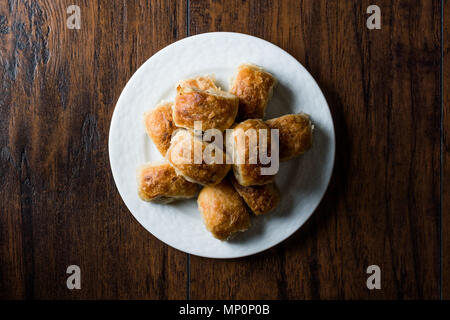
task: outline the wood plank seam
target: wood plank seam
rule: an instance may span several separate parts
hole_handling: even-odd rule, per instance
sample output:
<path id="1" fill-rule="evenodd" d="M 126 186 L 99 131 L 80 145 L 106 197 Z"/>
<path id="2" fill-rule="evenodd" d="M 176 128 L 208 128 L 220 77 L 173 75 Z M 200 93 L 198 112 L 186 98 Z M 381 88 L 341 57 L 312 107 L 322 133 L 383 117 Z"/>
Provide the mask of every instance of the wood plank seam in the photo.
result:
<path id="1" fill-rule="evenodd" d="M 441 107 L 440 114 L 440 177 L 439 181 L 440 195 L 439 194 L 440 200 L 439 208 L 440 216 L 440 226 L 439 230 L 440 234 L 440 264 L 439 268 L 440 274 L 440 282 L 439 289 L 440 299 L 443 300 L 443 234 L 443 163 L 444 131 L 444 122 L 443 124 L 444 116 L 443 91 L 443 61 L 444 57 L 443 36 L 443 27 L 444 23 L 443 19 L 444 15 L 444 5 L 443 0 L 440 1 L 441 8 L 440 23 L 441 21 L 440 32 L 440 50 L 441 55 L 440 76 L 440 97 Z"/>

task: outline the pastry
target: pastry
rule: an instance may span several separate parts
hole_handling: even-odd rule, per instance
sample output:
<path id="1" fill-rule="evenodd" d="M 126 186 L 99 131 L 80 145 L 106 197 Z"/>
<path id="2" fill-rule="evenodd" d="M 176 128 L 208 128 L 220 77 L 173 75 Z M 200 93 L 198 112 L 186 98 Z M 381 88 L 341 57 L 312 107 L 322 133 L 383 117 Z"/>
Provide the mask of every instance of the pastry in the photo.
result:
<path id="1" fill-rule="evenodd" d="M 256 215 L 261 215 L 267 213 L 273 209 L 277 206 L 280 200 L 280 194 L 278 189 L 274 183 L 258 186 L 251 186 L 245 187 L 239 184 L 233 176 L 231 176 L 231 181 L 234 187 L 239 194 L 243 199 L 252 212 Z"/>
<path id="2" fill-rule="evenodd" d="M 271 157 L 272 142 L 270 129 L 262 120 L 256 119 L 249 119 L 235 126 L 232 132 L 232 140 L 233 172 L 235 177 L 239 184 L 243 186 L 262 185 L 270 183 L 274 181 L 275 173 L 270 175 L 262 173 L 262 168 L 270 168 L 275 157 L 270 158 L 271 162 L 267 164 L 261 163 L 260 152 L 267 155 L 269 157 Z M 267 136 L 267 143 L 263 147 L 265 148 L 260 150 L 260 130 L 266 130 Z M 249 131 L 253 131 L 255 139 L 253 148 L 251 148 L 249 135 L 251 136 Z"/>
<path id="3" fill-rule="evenodd" d="M 273 88 L 276 83 L 276 79 L 272 75 L 256 65 L 248 64 L 243 64 L 238 67 L 237 72 L 232 82 L 230 92 L 239 98 L 239 107 L 237 121 L 243 121 L 249 119 L 262 119 L 264 116 L 266 107 L 272 95 Z"/>
<path id="4" fill-rule="evenodd" d="M 202 126 L 202 130 L 214 129 L 218 129 L 222 131 L 232 126 L 235 120 L 239 104 L 239 101 L 237 97 L 225 91 L 202 90 L 192 87 L 185 87 L 177 86 L 177 93 L 173 109 L 173 119 L 176 126 L 194 130 L 194 122 L 201 121 Z"/>
<path id="5" fill-rule="evenodd" d="M 175 169 L 167 163 L 151 163 L 140 166 L 137 173 L 138 187 L 138 194 L 141 199 L 145 201 L 149 201 L 167 203 L 180 199 L 185 199 L 194 197 L 198 190 L 198 185 L 192 183 L 177 175 Z"/>
<path id="6" fill-rule="evenodd" d="M 291 114 L 272 119 L 266 121 L 266 124 L 272 129 L 279 129 L 279 155 L 280 161 L 286 161 L 304 153 L 312 147 L 312 137 L 313 127 L 309 115 L 302 113 L 297 114 Z"/>
<path id="7" fill-rule="evenodd" d="M 207 143 L 201 141 L 201 139 L 195 137 L 193 132 L 191 130 L 179 129 L 175 134 L 172 139 L 170 147 L 166 155 L 166 157 L 170 164 L 174 167 L 178 174 L 182 175 L 186 180 L 204 185 L 213 185 L 219 183 L 226 175 L 230 169 L 230 165 L 226 163 L 226 155 L 220 148 L 215 154 L 217 161 L 213 159 L 209 162 L 205 161 L 205 157 L 203 157 L 203 153 L 207 147 Z M 196 150 L 201 150 L 200 154 L 195 154 Z"/>
<path id="8" fill-rule="evenodd" d="M 152 110 L 144 113 L 144 125 L 147 133 L 167 162 L 163 163 L 150 163 L 143 165 L 137 170 L 138 194 L 142 200 L 147 201 L 167 203 L 180 199 L 187 199 L 197 196 L 198 184 L 204 186 L 197 197 L 197 204 L 205 225 L 216 239 L 227 240 L 238 232 L 247 230 L 250 226 L 250 214 L 263 215 L 273 210 L 280 202 L 280 192 L 274 182 L 279 166 L 279 160 L 285 161 L 304 153 L 312 147 L 312 132 L 314 128 L 308 115 L 303 113 L 287 115 L 264 121 L 265 111 L 277 81 L 274 76 L 260 67 L 252 64 L 242 64 L 238 68 L 228 93 L 216 85 L 214 76 L 199 76 L 182 80 L 176 84 L 176 96 L 174 102 L 161 102 Z"/>
<path id="9" fill-rule="evenodd" d="M 234 233 L 247 230 L 250 225 L 250 218 L 249 213 L 242 199 L 227 179 L 216 185 L 204 187 L 199 194 L 197 203 L 207 229 L 218 239 L 223 240 L 229 239 Z"/>
<path id="10" fill-rule="evenodd" d="M 152 110 L 144 113 L 144 123 L 146 131 L 148 135 L 154 143 L 161 154 L 162 154 L 164 157 L 170 145 L 171 136 L 176 128 L 172 118 L 172 102 L 164 102 L 159 104 Z"/>
<path id="11" fill-rule="evenodd" d="M 196 88 L 200 90 L 209 90 L 218 91 L 221 89 L 215 85 L 215 78 L 211 76 L 200 76 L 198 77 L 183 80 L 178 83 L 177 88 L 178 86 L 185 87 L 189 87 Z"/>

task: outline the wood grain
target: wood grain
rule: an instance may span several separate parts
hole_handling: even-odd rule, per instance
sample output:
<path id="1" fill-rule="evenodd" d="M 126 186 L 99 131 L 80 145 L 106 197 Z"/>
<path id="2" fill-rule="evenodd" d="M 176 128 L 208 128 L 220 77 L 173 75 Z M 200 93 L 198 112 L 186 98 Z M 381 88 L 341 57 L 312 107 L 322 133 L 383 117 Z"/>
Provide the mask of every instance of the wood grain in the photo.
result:
<path id="1" fill-rule="evenodd" d="M 448 42 L 442 41 L 444 54 L 443 93 L 440 86 L 441 41 L 448 38 L 450 27 L 445 23 L 443 40 L 440 32 L 441 4 L 449 17 L 449 1 L 420 0 L 376 1 L 382 12 L 382 30 L 368 30 L 365 26 L 370 1 L 308 0 L 183 0 L 75 1 L 81 8 L 81 30 L 69 30 L 66 26 L 68 0 L 0 0 L 0 298 L 75 299 L 221 299 L 241 298 L 246 299 L 400 299 L 429 298 L 450 297 L 450 232 L 449 199 L 450 146 Z M 252 257 L 232 260 L 213 260 L 190 256 L 172 249 L 149 234 L 129 213 L 118 193 L 110 172 L 107 145 L 110 121 L 115 104 L 124 86 L 136 69 L 149 57 L 163 47 L 186 36 L 210 31 L 231 31 L 247 33 L 266 39 L 286 50 L 302 63 L 319 83 L 329 103 L 335 123 L 337 146 L 335 170 L 328 190 L 318 209 L 301 230 L 279 246 Z M 373 264 L 380 265 L 382 273 L 382 290 L 369 291 L 366 287 L 366 267 Z M 66 289 L 66 267 L 72 264 L 81 266 L 82 291 Z M 442 119 L 442 173 L 440 135 Z M 441 120 L 441 92 L 443 96 L 443 111 Z"/>
<path id="2" fill-rule="evenodd" d="M 442 295 L 444 299 L 450 299 L 450 40 L 450 1 L 443 0 L 443 33 L 442 38 L 443 66 L 443 73 L 442 77 L 443 83 L 442 110 L 443 122 L 442 131 L 443 136 L 442 143 L 442 159 L 443 163 L 442 172 L 442 216 L 442 254 L 442 281 Z"/>
<path id="3" fill-rule="evenodd" d="M 440 127 L 440 31 L 440 3 L 436 1 L 376 1 L 382 11 L 382 30 L 366 29 L 366 8 L 372 3 L 368 1 L 277 1 L 239 0 L 227 1 L 199 0 L 190 2 L 190 34 L 212 31 L 230 31 L 247 33 L 269 40 L 292 54 L 311 72 L 323 90 L 332 111 L 336 128 L 337 150 L 335 170 L 328 192 L 314 215 L 301 230 L 280 246 L 256 256 L 238 260 L 220 261 L 191 257 L 191 298 L 239 298 L 351 299 L 440 298 L 440 213 L 439 209 Z M 373 264 L 379 265 L 382 272 L 382 290 L 369 291 L 366 286 L 366 268 Z"/>
<path id="4" fill-rule="evenodd" d="M 44 1 L 0 0 L 0 74 L 2 90 L 0 97 L 0 205 L 0 298 L 72 299 L 85 298 L 174 298 L 181 299 L 186 297 L 186 255 L 168 247 L 153 237 L 134 220 L 119 196 L 110 171 L 107 145 L 110 120 L 116 102 L 125 84 L 137 68 L 156 51 L 186 35 L 186 1 L 75 1 L 81 7 L 81 30 L 69 30 L 66 26 L 66 9 L 73 1 Z M 66 267 L 74 263 L 81 267 L 81 290 L 70 291 L 66 287 Z"/>

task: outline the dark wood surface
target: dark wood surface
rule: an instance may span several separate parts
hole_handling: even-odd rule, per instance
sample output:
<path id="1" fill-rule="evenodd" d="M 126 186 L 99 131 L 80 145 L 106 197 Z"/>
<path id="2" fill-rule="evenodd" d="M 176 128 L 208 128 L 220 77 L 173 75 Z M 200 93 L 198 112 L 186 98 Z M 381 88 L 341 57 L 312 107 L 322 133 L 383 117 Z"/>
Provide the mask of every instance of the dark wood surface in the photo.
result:
<path id="1" fill-rule="evenodd" d="M 115 104 L 123 88 L 136 69 L 153 54 L 165 46 L 186 36 L 186 1 L 139 1 L 127 3 L 112 1 L 76 1 L 81 8 L 81 30 L 69 30 L 66 26 L 66 8 L 74 1 L 1 1 L 0 9 L 7 28 L 1 35 L 1 127 L 0 206 L 3 211 L 0 216 L 0 296 L 11 298 L 186 298 L 186 254 L 170 248 L 149 234 L 127 210 L 117 191 L 110 171 L 107 144 L 110 121 Z M 70 291 L 66 287 L 66 267 L 72 263 L 81 267 L 81 290 Z"/>
<path id="2" fill-rule="evenodd" d="M 442 291 L 444 299 L 450 299 L 450 40 L 450 0 L 444 0 L 442 11 L 444 21 L 442 31 L 443 36 L 442 43 L 443 64 L 442 67 L 443 74 L 442 78 L 443 82 L 442 85 L 443 93 L 442 116 L 443 120 L 442 133 L 443 137 L 442 142 L 442 159 L 443 163 L 442 172 L 442 238 L 443 242 L 442 253 L 442 267 L 443 284 Z"/>
<path id="3" fill-rule="evenodd" d="M 448 42 L 441 48 L 441 9 L 450 12 L 449 1 L 420 0 L 414 1 L 266 0 L 92 1 L 46 1 L 0 0 L 0 298 L 91 299 L 101 298 L 202 299 L 208 298 L 373 299 L 450 298 L 450 218 L 448 214 L 449 186 L 449 69 L 441 75 L 442 49 L 448 62 Z M 129 213 L 118 194 L 109 167 L 107 140 L 110 120 L 116 101 L 129 78 L 144 61 L 163 47 L 183 37 L 209 31 L 236 31 L 254 35 L 272 42 L 289 52 L 309 70 L 324 92 L 331 109 L 336 129 L 337 149 L 335 169 L 328 191 L 314 215 L 296 234 L 275 248 L 248 258 L 229 260 L 214 260 L 190 256 L 169 247 L 152 236 Z M 80 265 L 82 272 L 82 290 L 66 289 L 66 267 L 71 264 Z M 366 29 L 366 7 L 375 3 L 382 9 L 382 30 Z M 367 290 L 366 267 L 379 264 L 382 274 L 382 290 Z M 71 4 L 81 6 L 81 30 L 68 30 L 66 8 Z M 441 84 L 445 87 L 442 101 Z M 445 38 L 449 29 L 444 25 Z"/>

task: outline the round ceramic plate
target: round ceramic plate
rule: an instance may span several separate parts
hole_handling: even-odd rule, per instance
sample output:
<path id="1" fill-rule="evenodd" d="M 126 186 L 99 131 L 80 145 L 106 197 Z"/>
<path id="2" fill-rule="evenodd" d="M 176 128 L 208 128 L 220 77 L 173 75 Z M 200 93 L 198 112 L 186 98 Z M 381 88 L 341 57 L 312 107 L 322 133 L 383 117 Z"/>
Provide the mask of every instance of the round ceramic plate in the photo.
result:
<path id="1" fill-rule="evenodd" d="M 221 32 L 201 34 L 178 41 L 161 50 L 145 62 L 130 79 L 119 98 L 112 117 L 109 139 L 109 153 L 112 172 L 120 195 L 133 215 L 146 229 L 163 242 L 186 253 L 213 258 L 233 258 L 246 256 L 260 252 L 281 242 L 298 230 L 313 213 L 326 191 L 334 166 L 335 140 L 333 122 L 326 100 L 314 79 L 300 63 L 282 49 L 264 40 L 243 34 Z M 214 74 L 221 89 L 229 90 L 229 81 L 239 64 L 248 62 L 259 65 L 274 75 L 279 80 L 268 106 L 266 118 L 301 112 L 309 113 L 315 126 L 313 148 L 301 157 L 282 163 L 276 181 L 282 195 L 279 206 L 268 215 L 257 217 L 253 216 L 251 228 L 228 241 L 217 240 L 207 231 L 197 207 L 196 198 L 169 204 L 155 204 L 141 201 L 137 193 L 136 168 L 143 163 L 162 160 L 162 157 L 146 134 L 142 118 L 144 112 L 153 108 L 162 100 L 173 101 L 175 94 L 175 83 L 182 79 L 200 75 Z"/>

